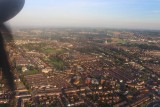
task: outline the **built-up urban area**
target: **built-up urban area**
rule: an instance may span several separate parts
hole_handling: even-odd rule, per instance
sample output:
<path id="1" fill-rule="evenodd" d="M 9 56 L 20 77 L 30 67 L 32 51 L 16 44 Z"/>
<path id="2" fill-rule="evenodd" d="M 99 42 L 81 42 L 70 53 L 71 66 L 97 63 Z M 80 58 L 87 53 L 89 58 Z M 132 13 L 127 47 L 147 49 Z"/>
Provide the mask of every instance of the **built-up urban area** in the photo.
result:
<path id="1" fill-rule="evenodd" d="M 18 28 L 13 31 L 14 38 L 14 42 L 6 42 L 6 49 L 8 52 L 8 56 L 10 59 L 13 75 L 14 73 L 15 92 L 11 92 L 5 82 L 2 71 L 1 70 L 0 77 L 1 81 L 0 86 L 0 103 L 5 104 L 14 103 L 15 107 L 151 107 L 160 105 L 160 31 L 134 30 L 127 30 L 95 28 L 25 28 L 18 29 Z"/>

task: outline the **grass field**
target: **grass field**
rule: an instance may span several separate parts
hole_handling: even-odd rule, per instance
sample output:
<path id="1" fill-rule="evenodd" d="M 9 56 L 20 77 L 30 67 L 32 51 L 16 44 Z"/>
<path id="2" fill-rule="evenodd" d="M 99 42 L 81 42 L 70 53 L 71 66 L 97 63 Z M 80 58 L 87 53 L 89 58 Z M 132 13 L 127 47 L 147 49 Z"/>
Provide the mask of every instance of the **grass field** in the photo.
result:
<path id="1" fill-rule="evenodd" d="M 53 65 L 56 69 L 61 70 L 64 68 L 64 61 L 61 59 L 57 57 L 50 57 L 49 60 L 49 62 L 53 64 Z"/>

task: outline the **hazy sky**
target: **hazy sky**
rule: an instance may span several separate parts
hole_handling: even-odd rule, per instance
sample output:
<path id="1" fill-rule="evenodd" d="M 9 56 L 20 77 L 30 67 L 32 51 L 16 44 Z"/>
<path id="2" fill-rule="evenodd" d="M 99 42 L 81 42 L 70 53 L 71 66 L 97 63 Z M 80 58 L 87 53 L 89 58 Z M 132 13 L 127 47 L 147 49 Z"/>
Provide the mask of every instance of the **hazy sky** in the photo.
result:
<path id="1" fill-rule="evenodd" d="M 25 6 L 24 7 L 22 11 L 13 19 L 9 21 L 10 25 L 19 26 L 60 26 L 65 27 L 70 26 L 83 27 L 104 27 L 125 28 L 139 28 L 156 29 L 160 29 L 160 0 L 26 0 Z"/>

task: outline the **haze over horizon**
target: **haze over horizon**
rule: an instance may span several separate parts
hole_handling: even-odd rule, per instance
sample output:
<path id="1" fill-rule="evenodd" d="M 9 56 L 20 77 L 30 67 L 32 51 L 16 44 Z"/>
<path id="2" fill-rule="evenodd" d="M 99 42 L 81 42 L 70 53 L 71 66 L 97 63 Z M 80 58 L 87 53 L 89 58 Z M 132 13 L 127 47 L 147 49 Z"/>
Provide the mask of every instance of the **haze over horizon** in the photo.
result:
<path id="1" fill-rule="evenodd" d="M 9 21 L 10 26 L 60 26 L 65 27 L 69 26 L 76 27 L 106 27 L 117 28 L 121 28 L 148 29 L 160 29 L 160 0 L 57 0 L 59 1 L 53 0 L 26 0 L 25 6 L 24 7 L 22 11 L 16 17 Z"/>

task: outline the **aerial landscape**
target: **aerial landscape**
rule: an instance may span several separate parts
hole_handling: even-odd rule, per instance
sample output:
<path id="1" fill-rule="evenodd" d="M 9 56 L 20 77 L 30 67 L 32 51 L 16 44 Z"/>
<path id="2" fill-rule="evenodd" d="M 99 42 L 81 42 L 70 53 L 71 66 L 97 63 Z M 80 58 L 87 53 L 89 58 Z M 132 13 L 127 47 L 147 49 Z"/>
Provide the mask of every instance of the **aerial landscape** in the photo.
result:
<path id="1" fill-rule="evenodd" d="M 0 107 L 160 107 L 160 0 L 58 0 L 2 0 L 0 2 Z"/>
<path id="2" fill-rule="evenodd" d="M 15 101 L 17 106 L 28 107 L 68 107 L 72 106 L 77 107 L 125 107 L 129 106 L 136 107 L 136 106 L 145 107 L 151 102 L 160 100 L 160 31 L 132 30 L 119 30 L 96 28 L 55 28 L 31 28 L 29 29 L 25 28 L 23 29 L 16 29 L 13 35 L 15 35 L 15 45 L 11 42 L 6 44 L 13 70 L 15 79 L 14 82 L 16 87 L 15 96 Z M 12 98 L 12 95 L 5 84 L 5 79 L 2 78 L 1 87 L 1 102 L 5 101 L 7 104 L 8 98 Z"/>

